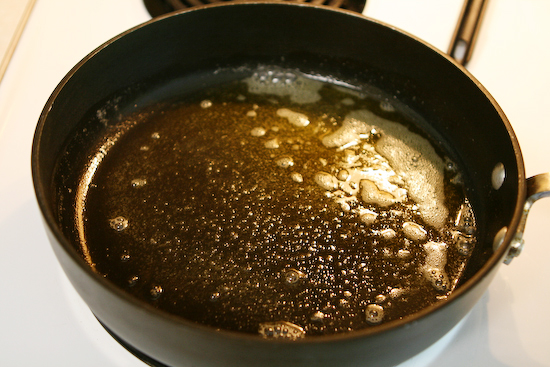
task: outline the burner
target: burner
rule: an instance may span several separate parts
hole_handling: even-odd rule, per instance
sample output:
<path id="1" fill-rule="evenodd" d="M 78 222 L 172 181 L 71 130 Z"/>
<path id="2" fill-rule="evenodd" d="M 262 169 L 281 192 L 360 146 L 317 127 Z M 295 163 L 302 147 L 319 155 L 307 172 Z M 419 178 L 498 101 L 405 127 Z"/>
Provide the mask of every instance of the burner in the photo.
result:
<path id="1" fill-rule="evenodd" d="M 177 10 L 185 9 L 201 5 L 213 3 L 233 1 L 235 0 L 144 0 L 145 5 L 149 13 L 154 17 Z M 282 1 L 294 1 L 304 3 L 309 3 L 313 5 L 323 5 L 350 10 L 355 12 L 362 13 L 366 3 L 366 0 L 279 0 Z"/>

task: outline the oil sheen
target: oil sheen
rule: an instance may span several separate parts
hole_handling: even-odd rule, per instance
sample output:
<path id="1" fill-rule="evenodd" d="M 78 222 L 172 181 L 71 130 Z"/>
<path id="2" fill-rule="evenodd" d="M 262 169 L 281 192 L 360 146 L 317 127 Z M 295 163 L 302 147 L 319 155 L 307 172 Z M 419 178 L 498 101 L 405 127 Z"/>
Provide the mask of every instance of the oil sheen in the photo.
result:
<path id="1" fill-rule="evenodd" d="M 474 215 L 455 164 L 415 127 L 391 100 L 375 98 L 360 91 L 277 67 L 259 67 L 246 79 L 196 93 L 139 111 L 107 130 L 96 150 L 91 152 L 76 189 L 74 229 L 77 244 L 89 266 L 126 291 L 162 310 L 212 327 L 261 335 L 266 338 L 294 339 L 370 328 L 389 321 L 403 318 L 447 297 L 457 286 L 475 243 L 476 228 Z"/>

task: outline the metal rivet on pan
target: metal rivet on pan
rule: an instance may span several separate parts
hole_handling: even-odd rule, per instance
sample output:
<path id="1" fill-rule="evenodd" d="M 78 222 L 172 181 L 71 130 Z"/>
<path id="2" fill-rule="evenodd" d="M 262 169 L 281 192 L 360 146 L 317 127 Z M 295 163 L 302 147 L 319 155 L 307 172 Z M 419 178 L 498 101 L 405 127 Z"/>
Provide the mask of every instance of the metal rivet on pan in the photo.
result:
<path id="1" fill-rule="evenodd" d="M 495 165 L 495 166 L 492 172 L 492 185 L 495 190 L 499 190 L 502 185 L 505 179 L 506 175 L 505 169 L 503 164 L 500 162 Z"/>
<path id="2" fill-rule="evenodd" d="M 495 253 L 502 244 L 504 240 L 505 236 L 507 232 L 507 227 L 505 226 L 503 226 L 495 236 L 493 243 L 493 250 Z"/>

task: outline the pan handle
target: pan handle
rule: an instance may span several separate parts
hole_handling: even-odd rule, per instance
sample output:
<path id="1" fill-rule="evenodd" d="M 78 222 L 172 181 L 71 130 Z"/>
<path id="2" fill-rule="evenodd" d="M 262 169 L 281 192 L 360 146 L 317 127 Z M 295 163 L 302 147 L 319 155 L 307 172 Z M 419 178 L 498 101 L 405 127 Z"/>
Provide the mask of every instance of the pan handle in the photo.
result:
<path id="1" fill-rule="evenodd" d="M 508 251 L 504 260 L 504 264 L 510 264 L 514 257 L 519 256 L 524 246 L 523 234 L 525 229 L 527 218 L 530 210 L 535 201 L 545 197 L 550 197 L 550 173 L 544 173 L 531 177 L 526 180 L 527 188 L 527 198 L 524 205 L 522 217 L 516 233 L 510 244 Z M 507 229 L 505 227 L 495 236 L 494 249 L 498 248 L 503 241 Z"/>
<path id="2" fill-rule="evenodd" d="M 449 55 L 462 65 L 465 65 L 470 59 L 473 52 L 473 49 L 481 24 L 488 0 L 465 0 L 457 25 L 454 32 L 448 52 Z"/>

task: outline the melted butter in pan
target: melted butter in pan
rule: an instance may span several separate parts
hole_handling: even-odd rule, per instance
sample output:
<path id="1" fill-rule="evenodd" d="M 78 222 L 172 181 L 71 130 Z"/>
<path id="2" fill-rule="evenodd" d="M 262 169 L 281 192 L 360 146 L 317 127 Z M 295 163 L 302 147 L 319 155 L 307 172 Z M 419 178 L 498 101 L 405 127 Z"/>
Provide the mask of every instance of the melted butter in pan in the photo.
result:
<path id="1" fill-rule="evenodd" d="M 86 194 L 76 209 L 79 244 L 89 264 L 125 291 L 168 312 L 218 328 L 257 333 L 265 337 L 290 339 L 357 330 L 404 317 L 448 296 L 459 281 L 475 240 L 475 220 L 462 186 L 450 179 L 458 175 L 448 159 L 440 156 L 427 139 L 394 120 L 404 119 L 394 105 L 287 70 L 263 67 L 245 81 L 205 92 L 131 116 L 120 125 L 130 127 L 116 133 L 116 141 L 80 182 L 86 186 Z"/>

